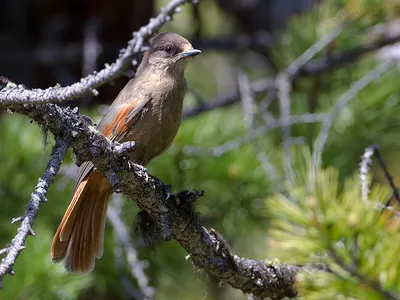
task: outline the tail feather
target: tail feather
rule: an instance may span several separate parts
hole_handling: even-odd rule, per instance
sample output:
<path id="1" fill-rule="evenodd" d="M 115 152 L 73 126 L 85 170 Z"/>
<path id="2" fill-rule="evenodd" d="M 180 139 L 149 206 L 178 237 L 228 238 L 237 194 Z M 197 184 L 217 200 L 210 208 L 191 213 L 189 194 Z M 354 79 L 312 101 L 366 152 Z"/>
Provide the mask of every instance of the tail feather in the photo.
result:
<path id="1" fill-rule="evenodd" d="M 52 258 L 54 262 L 58 262 L 64 259 L 69 243 L 68 243 L 72 229 L 71 225 L 73 225 L 80 202 L 78 200 L 84 197 L 85 191 L 85 187 L 87 183 L 87 178 L 78 185 L 74 193 L 73 197 L 61 222 L 53 239 L 51 251 Z M 66 228 L 65 224 L 69 224 L 71 226 Z"/>
<path id="2" fill-rule="evenodd" d="M 97 258 L 101 258 L 103 254 L 104 236 L 105 224 L 108 206 L 108 201 L 98 201 L 96 207 L 95 214 L 93 214 L 92 219 L 92 238 L 94 242 L 95 247 L 94 251 Z M 101 215 L 101 218 L 96 217 L 94 216 Z"/>
<path id="3" fill-rule="evenodd" d="M 60 241 L 68 241 L 70 238 L 78 211 L 81 204 L 80 200 L 84 198 L 86 194 L 87 190 L 85 188 L 88 182 L 88 178 L 86 178 L 78 185 L 76 190 L 74 193 L 73 197 L 69 206 L 60 225 Z"/>
<path id="4" fill-rule="evenodd" d="M 111 193 L 111 187 L 108 180 L 97 171 L 92 171 L 77 184 L 72 200 L 64 216 L 54 237 L 51 249 L 51 253 L 53 261 L 58 262 L 64 259 L 65 268 L 71 272 L 75 272 L 86 273 L 91 271 L 94 267 L 96 257 L 101 258 L 103 251 L 104 229 L 105 225 L 106 213 L 108 205 L 108 199 Z"/>

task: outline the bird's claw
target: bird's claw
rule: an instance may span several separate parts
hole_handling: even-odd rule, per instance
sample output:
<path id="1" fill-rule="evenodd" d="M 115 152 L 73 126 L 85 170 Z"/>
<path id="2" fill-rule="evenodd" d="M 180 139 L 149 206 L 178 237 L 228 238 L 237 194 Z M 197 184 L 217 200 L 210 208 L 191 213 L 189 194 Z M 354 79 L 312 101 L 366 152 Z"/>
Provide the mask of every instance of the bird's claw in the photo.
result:
<path id="1" fill-rule="evenodd" d="M 109 180 L 112 187 L 112 190 L 117 194 L 121 193 L 122 192 L 120 184 L 120 180 L 119 176 L 115 173 L 114 172 L 110 174 Z"/>
<path id="2" fill-rule="evenodd" d="M 140 175 L 144 176 L 145 182 L 148 183 L 149 181 L 149 175 L 147 170 L 144 166 L 140 165 L 137 165 L 141 174 Z"/>
<path id="3" fill-rule="evenodd" d="M 165 201 L 166 200 L 168 200 L 169 199 L 171 195 L 170 190 L 172 186 L 170 185 L 164 185 L 164 191 L 166 195 Z"/>
<path id="4" fill-rule="evenodd" d="M 122 155 L 130 152 L 135 148 L 135 142 L 133 141 L 128 141 L 120 144 L 115 145 L 114 148 L 118 154 Z"/>

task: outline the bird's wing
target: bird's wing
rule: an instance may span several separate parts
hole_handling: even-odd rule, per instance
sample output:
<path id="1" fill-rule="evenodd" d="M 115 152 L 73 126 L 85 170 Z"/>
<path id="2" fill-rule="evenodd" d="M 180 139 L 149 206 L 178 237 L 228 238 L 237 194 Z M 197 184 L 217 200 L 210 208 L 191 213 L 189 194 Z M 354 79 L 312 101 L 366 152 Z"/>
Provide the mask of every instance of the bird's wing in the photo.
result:
<path id="1" fill-rule="evenodd" d="M 107 113 L 103 118 L 97 127 L 97 128 L 102 134 L 108 138 L 113 141 L 120 141 L 126 133 L 131 126 L 142 116 L 142 112 L 146 105 L 150 102 L 151 98 L 149 97 L 142 97 L 131 101 L 121 104 L 116 105 L 115 107 L 111 106 Z"/>
<path id="2" fill-rule="evenodd" d="M 106 114 L 102 119 L 98 125 L 97 128 L 102 134 L 108 138 L 113 141 L 120 141 L 124 136 L 128 130 L 142 115 L 142 111 L 152 98 L 148 97 L 143 97 L 127 102 L 128 103 L 119 104 L 115 106 L 111 106 Z M 78 172 L 78 179 L 76 184 L 75 189 L 79 184 L 92 170 L 94 166 L 92 162 L 84 162 L 81 166 Z"/>

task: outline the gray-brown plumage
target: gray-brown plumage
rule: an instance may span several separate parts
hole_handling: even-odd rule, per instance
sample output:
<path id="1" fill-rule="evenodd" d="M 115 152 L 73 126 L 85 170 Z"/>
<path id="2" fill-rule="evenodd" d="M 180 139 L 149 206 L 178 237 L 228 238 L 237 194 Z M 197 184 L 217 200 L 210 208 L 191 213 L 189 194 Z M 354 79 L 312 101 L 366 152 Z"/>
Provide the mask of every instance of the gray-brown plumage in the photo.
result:
<path id="1" fill-rule="evenodd" d="M 175 33 L 162 33 L 153 38 L 150 42 L 150 48 L 145 54 L 136 75 L 121 91 L 97 127 L 99 131 L 112 140 L 121 142 L 128 141 L 135 141 L 135 148 L 130 157 L 139 164 L 145 165 L 166 150 L 172 142 L 179 128 L 183 101 L 186 90 L 186 81 L 184 77 L 184 69 L 189 58 L 199 54 L 200 50 L 195 50 L 187 40 Z M 57 262 L 63 260 L 67 271 L 86 273 L 94 269 L 95 259 L 102 257 L 105 220 L 109 197 L 112 192 L 108 179 L 103 176 L 93 166 L 92 162 L 86 162 L 79 168 L 79 175 L 71 202 L 64 216 L 54 237 L 51 249 L 52 259 Z"/>

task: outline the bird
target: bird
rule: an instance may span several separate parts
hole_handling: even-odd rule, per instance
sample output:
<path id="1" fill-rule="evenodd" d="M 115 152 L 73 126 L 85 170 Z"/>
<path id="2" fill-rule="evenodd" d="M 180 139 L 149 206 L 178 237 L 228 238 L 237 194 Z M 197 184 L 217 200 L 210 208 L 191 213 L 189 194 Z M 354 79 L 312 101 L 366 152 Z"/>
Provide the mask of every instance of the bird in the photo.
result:
<path id="1" fill-rule="evenodd" d="M 145 166 L 153 159 L 161 154 L 171 145 L 180 125 L 183 102 L 187 87 L 184 71 L 189 60 L 202 52 L 193 47 L 187 39 L 173 32 L 165 32 L 157 35 L 150 40 L 148 49 L 144 54 L 135 76 L 126 85 L 120 92 L 96 128 L 100 132 L 112 141 L 120 143 L 130 141 L 135 142 L 135 148 L 130 154 L 130 158 L 139 165 Z M 112 193 L 112 187 L 108 179 L 95 168 L 91 161 L 82 163 L 79 169 L 78 176 L 71 201 L 62 219 L 53 239 L 51 247 L 51 257 L 54 262 L 64 261 L 64 267 L 68 272 L 77 273 L 88 273 L 94 269 L 96 258 L 101 258 L 103 252 L 104 232 L 109 198 Z"/>

